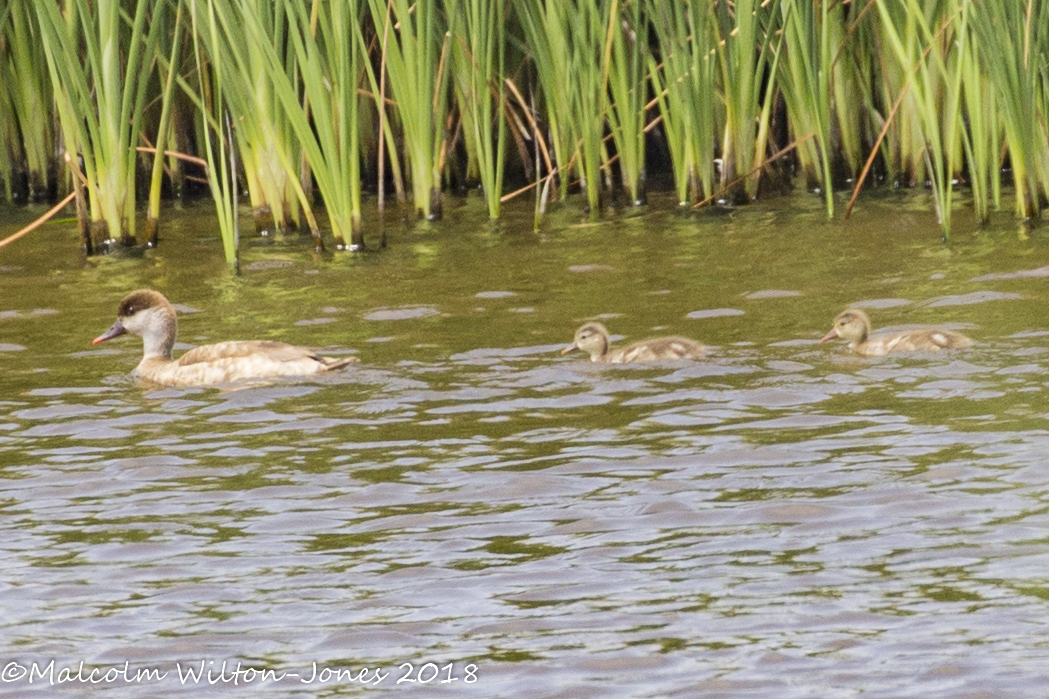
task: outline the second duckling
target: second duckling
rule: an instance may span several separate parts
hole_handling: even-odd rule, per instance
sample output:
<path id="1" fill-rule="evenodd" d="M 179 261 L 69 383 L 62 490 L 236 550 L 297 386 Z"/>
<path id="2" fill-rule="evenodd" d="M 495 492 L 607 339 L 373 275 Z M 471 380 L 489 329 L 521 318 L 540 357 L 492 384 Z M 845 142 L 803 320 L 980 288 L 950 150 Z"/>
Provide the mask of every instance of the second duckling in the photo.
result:
<path id="1" fill-rule="evenodd" d="M 577 350 L 589 353 L 591 362 L 624 363 L 663 360 L 697 359 L 704 355 L 706 349 L 702 344 L 683 337 L 661 337 L 634 343 L 622 348 L 610 349 L 609 333 L 601 323 L 586 323 L 576 331 L 572 344 L 562 350 L 562 355 Z"/>
<path id="2" fill-rule="evenodd" d="M 868 317 L 863 311 L 856 309 L 848 309 L 837 316 L 830 331 L 820 341 L 821 345 L 834 338 L 842 338 L 849 342 L 849 348 L 859 354 L 867 356 L 881 356 L 891 352 L 908 351 L 937 351 L 943 349 L 959 349 L 971 346 L 974 342 L 969 338 L 955 331 L 940 329 L 919 329 L 870 337 L 871 323 Z"/>

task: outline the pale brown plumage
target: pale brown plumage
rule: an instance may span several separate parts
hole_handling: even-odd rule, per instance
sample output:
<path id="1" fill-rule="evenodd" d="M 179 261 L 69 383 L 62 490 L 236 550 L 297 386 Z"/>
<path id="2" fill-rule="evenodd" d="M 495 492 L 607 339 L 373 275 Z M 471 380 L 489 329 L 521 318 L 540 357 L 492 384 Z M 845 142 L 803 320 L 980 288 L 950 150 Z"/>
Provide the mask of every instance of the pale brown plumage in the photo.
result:
<path id="1" fill-rule="evenodd" d="M 341 368 L 358 360 L 354 357 L 333 358 L 320 356 L 311 349 L 274 341 L 230 341 L 197 347 L 174 359 L 171 354 L 177 335 L 176 311 L 162 294 L 151 290 L 138 290 L 121 300 L 116 321 L 104 334 L 92 340 L 94 345 L 129 332 L 141 336 L 144 343 L 144 355 L 134 373 L 144 379 L 160 384 L 178 386 L 195 386 L 221 384 L 250 379 L 262 379 L 283 376 L 303 376 Z"/>
<path id="2" fill-rule="evenodd" d="M 689 339 L 680 337 L 663 337 L 638 342 L 619 349 L 610 350 L 608 330 L 601 323 L 587 323 L 576 331 L 573 343 L 561 351 L 562 355 L 579 349 L 588 353 L 592 362 L 622 363 L 664 360 L 696 359 L 702 357 L 705 351 L 704 345 Z"/>
<path id="3" fill-rule="evenodd" d="M 971 339 L 955 331 L 939 329 L 919 329 L 871 337 L 871 323 L 865 312 L 855 309 L 849 309 L 836 316 L 831 330 L 820 341 L 821 345 L 834 338 L 848 339 L 849 348 L 861 355 L 878 356 L 901 351 L 935 351 L 943 349 L 957 349 L 969 347 L 972 343 Z"/>

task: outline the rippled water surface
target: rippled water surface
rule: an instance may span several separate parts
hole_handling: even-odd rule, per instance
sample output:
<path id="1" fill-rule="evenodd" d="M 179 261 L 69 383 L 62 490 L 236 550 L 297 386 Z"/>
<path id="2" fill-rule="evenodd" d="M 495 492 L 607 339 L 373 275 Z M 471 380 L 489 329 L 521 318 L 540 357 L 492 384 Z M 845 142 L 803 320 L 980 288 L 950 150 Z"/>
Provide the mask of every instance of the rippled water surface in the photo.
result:
<path id="1" fill-rule="evenodd" d="M 228 275 L 207 207 L 170 212 L 159 250 L 83 261 L 70 223 L 50 225 L 0 252 L 0 696 L 54 694 L 51 679 L 69 696 L 371 696 L 363 681 L 415 696 L 537 697 L 1044 697 L 1049 676 L 1049 408 L 1045 396 L 1049 250 L 1045 228 L 1023 231 L 1006 213 L 979 231 L 958 213 L 954 240 L 943 243 L 926 201 L 914 195 L 868 202 L 850 222 L 827 221 L 818 204 L 801 196 L 733 211 L 689 215 L 659 201 L 646 211 L 586 222 L 569 206 L 532 233 L 530 204 L 493 226 L 475 201 L 449 211 L 446 222 L 394 228 L 387 249 L 358 256 L 314 254 L 297 238 L 262 241 L 246 233 L 242 275 Z M 142 354 L 137 337 L 92 347 L 90 340 L 111 325 L 120 297 L 140 286 L 161 289 L 180 309 L 180 348 L 227 339 L 280 339 L 360 356 L 350 371 L 307 380 L 222 388 L 168 389 L 138 384 L 127 375 Z M 861 304 L 881 328 L 936 325 L 961 330 L 978 341 L 971 350 L 871 359 L 852 357 L 841 343 L 817 344 L 837 311 Z M 623 342 L 665 333 L 693 337 L 713 346 L 705 362 L 602 367 L 558 353 L 581 322 L 600 318 Z M 36 212 L 0 210 L 0 237 Z M 125 681 L 128 674 L 154 669 L 165 677 Z M 179 678 L 188 666 L 206 671 L 200 681 Z"/>

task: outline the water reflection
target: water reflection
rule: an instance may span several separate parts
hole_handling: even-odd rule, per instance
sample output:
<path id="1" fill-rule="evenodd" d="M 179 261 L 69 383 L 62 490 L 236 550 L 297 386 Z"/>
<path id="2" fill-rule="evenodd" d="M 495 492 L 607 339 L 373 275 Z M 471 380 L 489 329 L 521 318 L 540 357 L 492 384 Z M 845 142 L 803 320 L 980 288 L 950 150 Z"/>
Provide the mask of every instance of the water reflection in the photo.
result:
<path id="1" fill-rule="evenodd" d="M 324 286 L 303 296 L 299 267 L 264 268 L 269 283 L 297 295 L 273 324 L 304 344 L 357 346 L 364 364 L 343 374 L 227 390 L 146 388 L 127 378 L 137 348 L 85 355 L 80 320 L 94 328 L 111 314 L 111 298 L 76 312 L 85 280 L 43 292 L 46 300 L 3 295 L 0 340 L 28 348 L 0 354 L 7 392 L 0 399 L 0 599 L 4 660 L 165 668 L 173 676 L 147 687 L 110 685 L 107 694 L 187 697 L 201 691 L 174 678 L 174 663 L 225 661 L 307 673 L 315 662 L 324 667 L 386 667 L 393 687 L 400 663 L 478 666 L 479 683 L 412 684 L 420 695 L 581 696 L 1038 696 L 1044 683 L 1048 475 L 1041 276 L 1021 273 L 1049 255 L 1034 242 L 1004 241 L 994 255 L 954 243 L 958 265 L 933 253 L 887 261 L 883 248 L 851 238 L 844 243 L 870 258 L 870 273 L 844 290 L 800 263 L 832 233 L 803 218 L 787 246 L 781 230 L 730 241 L 736 252 L 700 258 L 692 238 L 653 214 L 667 245 L 652 264 L 604 243 L 606 236 L 635 236 L 635 229 L 568 233 L 551 250 L 487 244 L 484 279 L 459 274 L 479 261 L 444 254 L 476 254 L 464 243 L 428 241 L 431 280 L 397 266 L 397 252 L 352 270 L 358 285 L 348 290 L 334 283 L 348 272 L 333 262 L 319 265 Z M 966 352 L 868 359 L 816 344 L 830 316 L 857 298 L 908 299 L 908 305 L 882 304 L 886 324 L 965 323 L 979 344 Z M 580 319 L 613 312 L 629 342 L 660 326 L 716 344 L 709 362 L 600 366 L 556 353 Z M 281 307 L 269 301 L 234 312 L 186 286 L 183 300 L 207 315 L 212 340 L 243 337 Z M 253 694 L 366 694 L 346 679 L 315 686 L 273 681 L 252 687 Z M 50 688 L 17 681 L 0 686 L 0 696 L 42 693 Z M 678 261 L 725 267 L 716 283 Z M 25 268 L 42 276 L 49 266 L 31 254 Z M 505 299 L 535 308 L 531 314 L 510 314 Z M 925 285 L 933 273 L 946 274 L 933 294 Z M 243 304 L 249 295 L 231 283 L 229 295 Z M 385 275 L 404 276 L 395 288 L 380 286 Z M 751 258 L 771 261 L 759 276 Z"/>

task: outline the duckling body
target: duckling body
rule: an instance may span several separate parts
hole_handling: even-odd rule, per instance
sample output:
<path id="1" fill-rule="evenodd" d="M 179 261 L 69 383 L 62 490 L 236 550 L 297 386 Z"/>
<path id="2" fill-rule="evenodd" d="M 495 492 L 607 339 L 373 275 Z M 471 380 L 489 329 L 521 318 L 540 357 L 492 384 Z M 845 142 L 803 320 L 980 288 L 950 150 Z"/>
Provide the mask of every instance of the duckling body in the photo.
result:
<path id="1" fill-rule="evenodd" d="M 611 351 L 608 331 L 601 323 L 587 323 L 577 330 L 572 344 L 562 350 L 562 355 L 577 350 L 589 353 L 591 362 L 626 363 L 665 360 L 696 359 L 702 357 L 705 352 L 704 346 L 697 342 L 683 337 L 661 337 L 635 343 Z"/>
<path id="2" fill-rule="evenodd" d="M 358 360 L 354 357 L 331 358 L 321 356 L 309 348 L 273 341 L 229 341 L 193 348 L 175 360 L 171 357 L 177 334 L 176 311 L 162 294 L 151 290 L 138 290 L 121 300 L 116 322 L 103 334 L 93 340 L 93 345 L 129 332 L 141 336 L 144 343 L 144 356 L 134 372 L 137 376 L 155 383 L 174 386 L 199 386 L 234 382 L 249 379 L 261 379 L 285 376 L 305 376 L 341 368 Z"/>
<path id="3" fill-rule="evenodd" d="M 937 351 L 943 349 L 959 349 L 971 346 L 974 342 L 969 338 L 955 331 L 940 329 L 920 329 L 870 337 L 871 327 L 870 320 L 864 312 L 856 309 L 849 309 L 838 315 L 835 319 L 831 330 L 820 341 L 821 345 L 834 338 L 841 338 L 849 341 L 849 348 L 859 354 L 867 356 L 881 356 L 891 352 L 910 351 Z"/>

